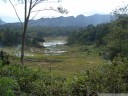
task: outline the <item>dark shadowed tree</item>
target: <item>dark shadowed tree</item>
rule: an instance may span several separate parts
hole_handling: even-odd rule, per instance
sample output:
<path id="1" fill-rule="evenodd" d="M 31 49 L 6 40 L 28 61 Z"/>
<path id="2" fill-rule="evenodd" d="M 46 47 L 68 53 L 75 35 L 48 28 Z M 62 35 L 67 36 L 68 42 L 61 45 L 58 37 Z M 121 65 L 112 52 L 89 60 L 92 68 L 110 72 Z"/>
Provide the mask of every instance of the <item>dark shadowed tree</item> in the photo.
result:
<path id="1" fill-rule="evenodd" d="M 24 61 L 24 54 L 25 46 L 26 34 L 28 26 L 29 20 L 33 19 L 40 11 L 51 10 L 64 14 L 62 13 L 66 13 L 67 15 L 68 11 L 67 10 L 61 7 L 58 7 L 55 9 L 51 7 L 46 9 L 43 9 L 33 10 L 36 6 L 40 4 L 45 2 L 49 2 L 49 0 L 4 0 L 5 2 L 9 1 L 13 8 L 16 14 L 16 15 L 18 18 L 22 26 L 22 42 L 21 46 L 22 44 L 21 53 L 21 62 L 23 65 Z M 18 13 L 16 6 L 19 4 L 23 4 L 24 6 L 25 7 L 21 10 L 24 10 L 24 20 L 23 23 Z M 31 13 L 33 13 L 34 11 L 35 15 L 31 18 L 30 17 Z M 60 1 L 61 0 L 57 0 L 55 1 L 59 3 Z M 16 4 L 17 2 L 18 4 Z"/>

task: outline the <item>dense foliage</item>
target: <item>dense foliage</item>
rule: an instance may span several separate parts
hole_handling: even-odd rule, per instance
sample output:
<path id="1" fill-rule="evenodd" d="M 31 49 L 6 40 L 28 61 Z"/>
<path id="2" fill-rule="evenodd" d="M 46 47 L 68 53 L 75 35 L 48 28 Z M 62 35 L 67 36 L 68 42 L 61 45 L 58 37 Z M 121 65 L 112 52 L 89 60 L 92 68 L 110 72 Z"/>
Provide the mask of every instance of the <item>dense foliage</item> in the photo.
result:
<path id="1" fill-rule="evenodd" d="M 83 45 L 84 44 L 89 45 L 87 44 L 92 44 L 96 43 L 98 45 L 105 44 L 105 42 L 103 38 L 107 35 L 106 34 L 110 33 L 109 32 L 109 25 L 111 24 L 108 23 L 106 24 L 100 24 L 96 26 L 92 25 L 88 25 L 87 27 L 79 29 L 80 30 L 76 31 L 70 35 L 69 36 L 67 42 L 68 40 L 68 45 L 77 44 L 82 44 Z"/>
<path id="2" fill-rule="evenodd" d="M 28 33 L 31 35 L 38 35 L 36 36 L 41 37 L 54 36 L 67 36 L 75 30 L 76 30 L 80 27 L 44 27 L 42 26 L 43 27 L 39 26 L 32 27 L 30 26 L 28 30 Z"/>
<path id="3" fill-rule="evenodd" d="M 8 29 L 0 29 L 0 45 L 3 46 L 12 46 L 20 44 L 21 40 L 21 36 L 20 32 L 17 31 L 19 30 L 15 30 L 15 31 L 11 29 L 7 28 Z"/>
<path id="4" fill-rule="evenodd" d="M 0 46 L 5 46 L 3 47 L 8 46 L 16 46 L 20 44 L 21 44 L 21 30 L 17 29 L 18 28 L 14 28 L 6 27 L 8 28 L 4 27 L 6 28 L 1 28 L 0 31 Z M 39 42 L 44 42 L 44 40 L 41 36 L 39 37 L 33 35 L 27 34 L 26 38 L 26 42 L 27 46 L 40 47 L 41 47 L 39 44 Z"/>
<path id="5" fill-rule="evenodd" d="M 110 55 L 110 59 L 112 60 L 115 56 L 118 57 L 118 56 L 123 57 L 128 57 L 128 42 L 127 44 L 128 40 L 128 17 L 124 17 L 126 16 L 122 17 L 117 20 L 113 22 L 112 23 L 110 26 L 109 30 L 110 29 L 109 35 L 108 33 L 107 36 L 105 38 L 106 44 L 107 42 L 106 49 L 105 51 L 108 51 Z"/>
<path id="6" fill-rule="evenodd" d="M 65 92 L 64 86 L 65 78 L 52 76 L 50 72 L 45 72 L 38 70 L 33 70 L 25 66 L 15 65 L 2 65 L 4 66 L 0 66 L 0 95 L 3 96 L 63 96 L 63 94 L 67 94 Z"/>
<path id="7" fill-rule="evenodd" d="M 107 24 L 100 24 L 96 26 L 90 25 L 89 25 L 86 27 L 82 29 L 79 29 L 79 31 L 72 33 L 68 38 L 68 43 L 69 45 L 76 44 L 82 44 L 83 45 L 84 44 L 89 45 L 87 44 L 92 44 L 96 43 L 98 45 L 105 44 L 105 43 L 104 39 L 103 39 L 106 34 L 109 33 L 109 29 L 108 26 L 109 28 L 109 23 Z"/>

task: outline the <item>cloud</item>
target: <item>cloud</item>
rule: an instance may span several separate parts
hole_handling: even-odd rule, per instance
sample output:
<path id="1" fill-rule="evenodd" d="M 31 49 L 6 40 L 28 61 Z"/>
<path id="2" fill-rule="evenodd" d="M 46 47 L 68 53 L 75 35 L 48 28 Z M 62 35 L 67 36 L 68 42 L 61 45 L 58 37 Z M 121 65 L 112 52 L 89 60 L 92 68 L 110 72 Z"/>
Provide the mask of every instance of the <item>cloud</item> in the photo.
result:
<path id="1" fill-rule="evenodd" d="M 76 16 L 80 14 L 88 15 L 97 14 L 95 13 L 102 14 L 108 14 L 113 10 L 119 6 L 121 6 L 127 4 L 128 4 L 128 0 L 62 0 L 62 2 L 58 3 L 53 2 L 41 4 L 35 8 L 36 9 L 34 10 L 39 9 L 52 6 L 55 8 L 60 5 L 67 9 L 69 12 L 69 14 L 67 15 L 62 15 L 65 16 L 69 16 L 73 15 Z M 12 7 L 9 3 L 6 3 L 6 4 L 1 1 L 0 2 L 0 15 L 16 16 L 14 11 Z M 45 12 L 40 12 L 36 18 L 46 17 L 61 16 L 61 14 L 51 11 L 43 11 Z M 24 11 L 23 12 L 24 7 L 22 5 L 18 5 L 17 8 L 18 13 L 23 19 L 23 15 Z M 54 1 L 56 0 L 52 0 L 50 1 Z M 31 14 L 34 15 L 34 14 L 35 13 Z"/>
<path id="2" fill-rule="evenodd" d="M 123 0 L 63 0 L 62 3 L 63 1 L 63 6 L 67 8 L 68 9 L 70 13 L 68 14 L 72 15 L 71 14 L 75 15 L 82 14 L 88 15 L 96 13 L 104 13 L 108 14 L 109 13 L 116 8 L 118 7 L 116 6 L 124 5 L 125 3 L 123 3 Z M 125 2 L 127 1 L 128 4 L 128 0 L 124 0 L 126 1 Z"/>

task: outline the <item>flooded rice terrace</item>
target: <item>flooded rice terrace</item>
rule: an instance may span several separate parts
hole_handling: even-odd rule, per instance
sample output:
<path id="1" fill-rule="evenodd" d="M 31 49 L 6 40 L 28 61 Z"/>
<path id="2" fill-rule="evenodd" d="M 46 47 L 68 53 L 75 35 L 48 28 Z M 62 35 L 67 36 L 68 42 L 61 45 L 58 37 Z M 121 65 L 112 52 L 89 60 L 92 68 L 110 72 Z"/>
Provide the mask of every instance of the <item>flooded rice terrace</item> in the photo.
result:
<path id="1" fill-rule="evenodd" d="M 42 44 L 40 45 L 42 45 L 46 48 L 43 50 L 42 48 L 42 50 L 45 56 L 46 55 L 59 55 L 63 53 L 67 52 L 66 49 L 63 48 L 63 45 L 66 44 L 66 37 L 60 36 L 62 37 L 50 37 L 44 38 L 45 40 L 46 41 Z M 13 52 L 14 55 L 18 57 L 22 56 L 21 55 L 20 50 L 21 49 L 21 45 L 18 45 L 15 50 L 15 52 Z M 27 52 L 23 55 L 28 56 L 34 56 L 33 53 L 33 49 L 30 49 L 32 53 L 27 53 Z"/>
<path id="2" fill-rule="evenodd" d="M 44 49 L 44 54 L 47 55 L 59 55 L 59 54 L 67 52 L 67 51 L 60 47 L 60 46 L 65 44 L 66 42 L 66 37 L 51 37 L 47 38 L 44 38 L 45 40 L 44 44 L 43 42 L 44 47 L 46 47 L 45 51 Z"/>

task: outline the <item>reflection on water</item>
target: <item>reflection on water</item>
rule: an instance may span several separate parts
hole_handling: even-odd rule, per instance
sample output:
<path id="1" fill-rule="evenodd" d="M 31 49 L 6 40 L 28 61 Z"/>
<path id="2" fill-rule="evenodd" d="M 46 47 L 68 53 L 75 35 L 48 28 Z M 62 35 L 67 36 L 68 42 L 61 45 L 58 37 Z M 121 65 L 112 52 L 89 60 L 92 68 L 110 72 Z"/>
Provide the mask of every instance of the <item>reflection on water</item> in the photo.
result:
<path id="1" fill-rule="evenodd" d="M 47 41 L 42 44 L 46 47 L 46 50 L 43 52 L 47 55 L 59 55 L 59 54 L 67 52 L 68 51 L 63 50 L 57 46 L 62 45 L 64 45 L 66 43 L 65 40 L 50 40 L 52 41 Z"/>
<path id="2" fill-rule="evenodd" d="M 18 57 L 21 57 L 21 45 L 19 44 L 20 45 L 16 46 L 15 52 L 13 52 L 14 55 Z M 31 57 L 35 55 L 28 53 L 24 53 L 24 56 L 31 56 Z M 30 49 L 32 53 L 33 50 Z"/>
<path id="3" fill-rule="evenodd" d="M 53 41 L 48 41 L 47 43 L 47 41 L 42 44 L 46 47 L 54 46 L 61 45 L 62 45 L 66 43 L 67 42 L 60 40 L 62 41 L 55 40 Z"/>
<path id="4" fill-rule="evenodd" d="M 66 40 L 65 38 L 58 38 L 60 39 L 56 38 L 58 39 L 54 38 L 50 38 L 50 40 L 46 40 L 48 39 L 44 40 L 47 41 L 43 43 L 43 46 L 46 47 L 44 51 L 44 54 L 47 55 L 59 55 L 68 51 L 64 50 L 64 48 L 60 45 L 64 45 L 66 43 L 65 39 Z M 21 45 L 18 45 L 16 48 L 15 52 L 13 54 L 18 57 L 22 56 L 21 55 L 20 51 L 21 49 Z M 23 55 L 28 56 L 35 56 L 31 53 L 26 53 Z M 32 48 L 31 50 L 30 48 L 31 52 L 33 52 Z"/>
<path id="5" fill-rule="evenodd" d="M 15 56 L 20 57 L 21 57 L 21 53 L 19 52 L 18 52 L 14 54 Z M 26 53 L 28 54 L 26 54 L 25 52 L 24 56 L 29 56 L 33 57 L 35 55 L 31 54 Z"/>

